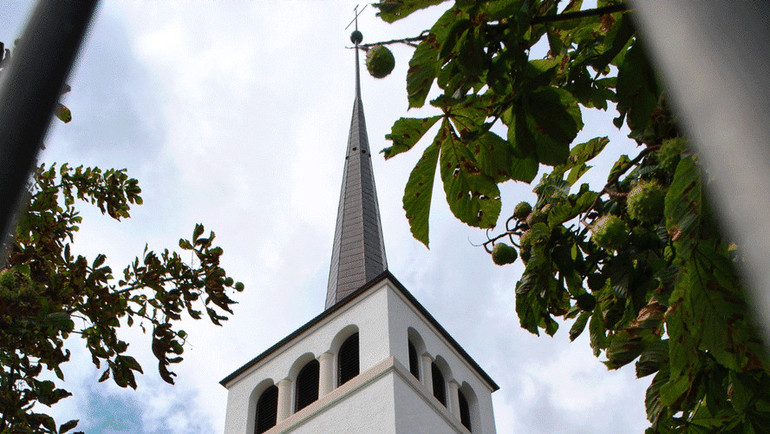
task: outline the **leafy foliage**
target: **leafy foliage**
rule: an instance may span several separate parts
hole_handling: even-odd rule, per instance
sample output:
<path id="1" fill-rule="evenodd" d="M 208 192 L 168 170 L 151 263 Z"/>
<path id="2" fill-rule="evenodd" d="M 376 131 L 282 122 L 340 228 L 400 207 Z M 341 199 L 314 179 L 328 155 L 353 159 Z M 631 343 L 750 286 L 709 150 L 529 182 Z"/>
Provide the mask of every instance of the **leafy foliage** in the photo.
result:
<path id="1" fill-rule="evenodd" d="M 91 259 L 71 253 L 71 244 L 82 220 L 76 207 L 78 201 L 90 203 L 115 220 L 129 218 L 130 205 L 142 204 L 137 180 L 128 177 L 125 171 L 63 166 L 41 167 L 36 171 L 30 190 L 27 211 L 20 217 L 8 255 L 8 264 L 0 273 L 0 360 L 2 367 L 0 378 L 0 432 L 64 432 L 75 427 L 77 421 L 70 421 L 57 428 L 53 418 L 37 411 L 39 404 L 50 406 L 72 394 L 49 380 L 40 380 L 43 367 L 64 380 L 61 365 L 69 361 L 71 352 L 68 348 L 79 338 L 88 350 L 95 366 L 104 369 L 100 382 L 111 378 L 121 387 L 137 387 L 135 375 L 144 369 L 128 352 L 129 344 L 120 338 L 118 329 L 137 325 L 152 335 L 152 352 L 158 360 L 158 373 L 167 382 L 173 384 L 175 375 L 169 367 L 181 361 L 187 335 L 177 324 L 184 312 L 196 320 L 205 315 L 218 326 L 234 304 L 227 292 L 243 290 L 243 284 L 234 282 L 219 265 L 222 249 L 213 245 L 214 233 L 204 236 L 204 226 L 196 225 L 191 238 L 179 240 L 180 249 L 191 252 L 195 264 L 186 263 L 180 254 L 167 250 L 157 253 L 147 249 L 122 271 L 116 281 L 103 253 Z"/>
<path id="2" fill-rule="evenodd" d="M 560 6 L 556 0 L 525 1 L 521 0 L 457 1 L 421 36 L 388 42 L 419 42 L 410 61 L 406 84 L 409 107 L 422 107 L 433 88 L 439 95 L 428 103 L 442 113 L 425 119 L 399 119 L 387 137 L 394 145 L 382 151 L 387 159 L 410 150 L 437 122 L 440 126 L 409 177 L 402 202 L 414 236 L 427 246 L 430 198 L 437 163 L 450 209 L 459 220 L 476 227 L 491 228 L 498 223 L 501 200 L 497 184 L 511 180 L 532 183 L 541 167 L 550 168 L 533 188 L 538 197 L 530 212 L 521 211 L 507 218 L 504 229 L 484 244 L 491 254 L 504 238 L 516 246 L 526 269 L 516 285 L 516 311 L 523 329 L 554 335 L 561 324 L 571 320 L 570 339 L 574 340 L 588 328 L 591 348 L 613 370 L 635 362 L 637 377 L 654 376 L 645 398 L 651 432 L 761 432 L 770 422 L 770 379 L 767 355 L 750 317 L 741 279 L 734 268 L 740 252 L 722 233 L 711 212 L 697 158 L 681 135 L 632 23 L 633 14 L 621 1 L 599 1 L 597 9 L 583 9 L 579 0 Z M 586 109 L 617 110 L 613 128 L 627 126 L 640 149 L 636 157 L 621 156 L 609 171 L 606 184 L 599 191 L 578 182 L 610 142 L 605 136 L 575 144 L 575 139 L 584 126 L 582 115 Z M 439 2 L 427 0 L 387 0 L 378 5 L 382 19 L 391 22 Z M 606 233 L 596 234 L 609 222 L 614 222 L 611 244 Z M 550 50 L 541 59 L 534 55 L 545 46 Z"/>

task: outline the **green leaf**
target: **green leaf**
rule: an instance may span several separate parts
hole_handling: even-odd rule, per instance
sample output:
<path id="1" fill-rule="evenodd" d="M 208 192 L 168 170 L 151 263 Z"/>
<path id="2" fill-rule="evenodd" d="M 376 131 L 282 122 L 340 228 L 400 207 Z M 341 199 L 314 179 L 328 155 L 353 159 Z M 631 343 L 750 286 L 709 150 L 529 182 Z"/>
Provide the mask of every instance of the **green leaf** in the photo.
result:
<path id="1" fill-rule="evenodd" d="M 690 276 L 682 276 L 676 284 L 669 300 L 669 307 L 666 313 L 666 330 L 670 338 L 669 351 L 670 368 L 669 381 L 660 388 L 661 403 L 667 406 L 672 404 L 691 387 L 696 375 L 695 366 L 698 360 L 696 345 L 693 336 L 697 331 L 692 328 L 691 322 L 687 319 L 691 310 L 688 294 L 690 284 Z"/>
<path id="2" fill-rule="evenodd" d="M 493 132 L 487 131 L 469 144 L 473 152 L 474 158 L 478 164 L 480 170 L 498 183 L 510 180 L 516 180 L 526 182 L 531 182 L 537 174 L 539 165 L 535 158 L 520 158 L 510 143 Z"/>
<path id="3" fill-rule="evenodd" d="M 598 357 L 600 353 L 600 351 L 606 347 L 606 332 L 601 310 L 598 302 L 589 321 L 590 345 L 593 350 L 594 355 Z"/>
<path id="4" fill-rule="evenodd" d="M 392 158 L 394 156 L 411 149 L 436 122 L 441 116 L 435 116 L 427 118 L 401 118 L 393 124 L 391 131 L 385 138 L 392 141 L 393 145 L 381 151 L 386 159 Z"/>
<path id="5" fill-rule="evenodd" d="M 485 174 L 495 180 L 495 182 L 501 182 L 512 178 L 511 174 L 513 155 L 513 151 L 509 143 L 493 132 L 486 132 L 471 144 L 474 156 L 480 170 Z"/>
<path id="6" fill-rule="evenodd" d="M 522 181 L 530 184 L 537 175 L 539 168 L 539 163 L 534 157 L 518 158 L 514 156 L 512 160 L 510 172 L 511 176 L 511 179 Z"/>
<path id="7" fill-rule="evenodd" d="M 129 369 L 143 373 L 142 367 L 141 366 L 136 360 L 136 359 L 130 356 L 118 356 L 119 359 L 120 357 L 121 363 L 125 364 Z"/>
<path id="8" fill-rule="evenodd" d="M 457 19 L 450 28 L 445 39 L 442 43 L 439 55 L 440 59 L 447 59 L 453 51 L 459 38 L 471 25 L 470 19 Z"/>
<path id="9" fill-rule="evenodd" d="M 391 23 L 406 17 L 415 11 L 426 8 L 433 5 L 440 4 L 446 0 L 387 0 L 379 3 L 374 3 L 373 6 L 378 9 L 377 16 L 378 16 L 385 21 Z"/>
<path id="10" fill-rule="evenodd" d="M 635 366 L 637 378 L 642 378 L 659 371 L 666 365 L 668 364 L 668 355 L 669 351 L 668 346 L 668 339 L 663 340 L 658 340 L 647 346 L 641 354 Z"/>
<path id="11" fill-rule="evenodd" d="M 446 119 L 439 134 L 441 143 L 440 162 L 440 172 L 449 206 L 454 215 L 463 222 L 471 226 L 489 228 L 494 227 L 500 212 L 501 205 L 499 189 L 493 179 L 481 172 L 470 150 L 456 137 L 453 129 Z"/>
<path id="12" fill-rule="evenodd" d="M 527 81 L 526 86 L 528 89 L 532 89 L 544 86 L 548 86 L 558 70 L 558 67 L 562 64 L 563 56 L 558 56 L 541 59 L 530 60 L 526 65 L 524 73 L 526 74 Z"/>
<path id="13" fill-rule="evenodd" d="M 662 386 L 668 383 L 669 377 L 667 366 L 664 366 L 655 376 L 647 390 L 646 389 L 645 404 L 647 418 L 654 427 L 657 425 L 661 414 L 665 411 L 665 405 L 661 401 L 661 396 L 660 392 Z"/>
<path id="14" fill-rule="evenodd" d="M 439 135 L 431 145 L 427 147 L 422 156 L 411 172 L 404 191 L 403 205 L 412 235 L 428 247 L 429 243 L 429 217 L 433 186 L 440 148 Z"/>
<path id="15" fill-rule="evenodd" d="M 74 323 L 71 318 L 67 313 L 63 312 L 50 313 L 46 318 L 47 322 L 53 326 L 58 330 L 65 332 L 71 332 L 74 328 Z"/>
<path id="16" fill-rule="evenodd" d="M 494 21 L 516 15 L 517 12 L 522 12 L 524 0 L 498 0 L 496 1 L 490 2 L 486 5 L 489 21 Z"/>
<path id="17" fill-rule="evenodd" d="M 566 90 L 550 87 L 546 87 L 527 94 L 512 108 L 503 113 L 502 119 L 508 127 L 508 140 L 521 157 L 536 156 L 540 163 L 553 166 L 565 163 L 570 155 L 570 145 L 583 125 L 580 110 L 574 97 Z"/>
<path id="18" fill-rule="evenodd" d="M 192 250 L 193 248 L 192 244 L 187 240 L 180 238 L 179 241 L 179 247 L 183 249 L 184 250 Z"/>
<path id="19" fill-rule="evenodd" d="M 608 182 L 617 176 L 619 176 L 625 171 L 626 171 L 631 161 L 627 155 L 623 154 L 618 159 L 614 164 L 609 173 L 608 178 Z"/>
<path id="20" fill-rule="evenodd" d="M 100 383 L 106 381 L 110 378 L 110 370 L 108 367 L 107 370 L 106 368 L 100 377 L 99 376 L 99 381 Z"/>
<path id="21" fill-rule="evenodd" d="M 569 146 L 579 130 L 583 127 L 582 118 L 577 102 L 567 90 L 552 88 L 546 88 L 540 91 L 532 93 L 529 103 L 528 119 L 527 123 L 535 139 L 537 148 L 537 156 L 541 163 L 554 166 L 563 163 L 569 156 Z"/>
<path id="22" fill-rule="evenodd" d="M 201 224 L 196 224 L 195 228 L 194 229 L 192 241 L 197 244 L 199 237 L 203 234 L 204 230 L 204 226 Z"/>
<path id="23" fill-rule="evenodd" d="M 483 44 L 476 34 L 476 30 L 472 27 L 465 31 L 458 42 L 459 48 L 459 54 L 457 60 L 463 73 L 467 75 L 476 76 L 480 75 L 486 67 L 486 61 Z"/>
<path id="24" fill-rule="evenodd" d="M 575 212 L 580 213 L 585 213 L 588 209 L 594 202 L 599 195 L 598 192 L 591 191 L 587 191 L 579 195 L 575 203 Z"/>
<path id="25" fill-rule="evenodd" d="M 569 337 L 570 341 L 573 341 L 582 334 L 591 316 L 591 312 L 581 312 L 576 319 L 569 332 Z"/>
<path id="26" fill-rule="evenodd" d="M 440 65 L 437 59 L 438 53 L 438 43 L 433 35 L 430 35 L 418 45 L 412 57 L 409 62 L 409 67 L 407 75 L 407 91 L 409 104 L 409 108 L 419 107 L 423 106 L 428 93 L 437 75 Z"/>
<path id="27" fill-rule="evenodd" d="M 649 123 L 653 111 L 657 105 L 660 92 L 655 79 L 654 72 L 649 64 L 638 39 L 629 49 L 626 54 L 623 62 L 619 67 L 617 82 L 618 111 L 627 115 L 627 122 L 631 131 L 643 131 Z"/>
<path id="28" fill-rule="evenodd" d="M 61 104 L 58 104 L 58 106 L 55 112 L 56 117 L 60 119 L 61 121 L 65 123 L 69 123 L 72 119 L 71 111 L 65 106 Z"/>
<path id="29" fill-rule="evenodd" d="M 739 371 L 749 367 L 768 366 L 765 351 L 750 318 L 738 275 L 725 247 L 712 239 L 698 242 L 694 258 L 687 262 L 685 270 L 680 279 L 685 290 L 683 307 L 681 311 L 682 319 L 693 331 L 690 337 L 699 350 L 706 351 L 710 354 L 722 365 L 729 369 Z"/>
<path id="30" fill-rule="evenodd" d="M 508 109 L 502 114 L 501 118 L 508 127 L 507 135 L 507 139 L 513 148 L 516 156 L 523 158 L 536 158 L 536 144 L 535 139 L 529 130 L 527 124 L 527 120 L 526 109 L 524 105 L 520 103 Z"/>
<path id="31" fill-rule="evenodd" d="M 702 212 L 701 210 L 702 200 L 701 184 L 698 171 L 691 157 L 681 158 L 666 196 L 664 212 L 666 228 L 680 255 L 689 253 L 697 241 Z"/>
<path id="32" fill-rule="evenodd" d="M 62 434 L 67 432 L 76 427 L 79 422 L 79 420 L 69 420 L 69 421 L 61 425 L 59 429 L 59 433 Z"/>
<path id="33" fill-rule="evenodd" d="M 567 182 L 572 185 L 591 167 L 584 164 L 598 156 L 609 142 L 608 137 L 597 137 L 586 142 L 574 146 L 571 151 L 567 163 L 561 165 L 554 169 L 554 173 L 558 170 L 562 172 L 569 170 L 569 174 L 567 178 Z"/>
<path id="34" fill-rule="evenodd" d="M 558 30 L 554 30 L 551 26 L 546 26 L 546 30 L 547 38 L 552 55 L 556 56 L 562 53 L 562 48 L 563 50 L 564 45 L 560 38 L 559 39 Z"/>
<path id="35" fill-rule="evenodd" d="M 98 254 L 96 258 L 94 259 L 92 267 L 95 269 L 99 267 L 105 263 L 106 257 L 104 254 Z"/>

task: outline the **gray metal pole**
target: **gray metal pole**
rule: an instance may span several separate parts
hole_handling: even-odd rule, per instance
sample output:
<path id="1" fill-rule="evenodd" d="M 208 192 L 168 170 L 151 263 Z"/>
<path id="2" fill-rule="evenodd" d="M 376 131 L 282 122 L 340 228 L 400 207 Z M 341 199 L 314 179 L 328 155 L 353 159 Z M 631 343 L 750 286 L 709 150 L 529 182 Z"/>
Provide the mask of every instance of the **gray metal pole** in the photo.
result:
<path id="1" fill-rule="evenodd" d="M 708 173 L 711 182 L 707 187 L 718 199 L 716 209 L 731 236 L 745 255 L 746 262 L 739 265 L 747 279 L 750 301 L 764 331 L 765 343 L 770 341 L 770 188 L 770 1 L 642 1 L 632 3 L 640 33 L 689 136 Z"/>
<path id="2" fill-rule="evenodd" d="M 6 235 L 12 230 L 23 193 L 61 92 L 99 0 L 41 0 L 36 6 L 8 65 L 4 69 L 0 83 L 0 232 L 0 252 L 5 251 Z M 5 254 L 0 259 L 0 266 L 4 266 Z"/>

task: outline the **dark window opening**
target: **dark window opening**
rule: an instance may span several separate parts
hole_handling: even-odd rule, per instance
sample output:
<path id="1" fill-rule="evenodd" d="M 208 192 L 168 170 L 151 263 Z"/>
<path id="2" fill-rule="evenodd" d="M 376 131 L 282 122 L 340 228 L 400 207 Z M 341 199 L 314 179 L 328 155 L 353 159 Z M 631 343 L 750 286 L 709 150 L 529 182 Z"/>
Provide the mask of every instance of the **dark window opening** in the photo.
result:
<path id="1" fill-rule="evenodd" d="M 446 407 L 446 390 L 444 381 L 444 377 L 437 365 L 433 362 L 431 365 L 432 376 L 433 390 L 433 395 Z"/>
<path id="2" fill-rule="evenodd" d="M 342 385 L 359 374 L 359 335 L 357 333 L 347 338 L 340 348 L 338 356 L 338 385 Z"/>
<path id="3" fill-rule="evenodd" d="M 256 415 L 256 422 L 255 433 L 258 434 L 265 432 L 276 425 L 277 414 L 278 389 L 274 384 L 264 391 L 260 396 L 257 402 Z"/>
<path id="4" fill-rule="evenodd" d="M 318 399 L 319 387 L 319 362 L 316 360 L 312 360 L 302 368 L 297 377 L 296 390 L 296 412 L 312 403 Z"/>
<path id="5" fill-rule="evenodd" d="M 462 391 L 458 391 L 458 396 L 460 413 L 460 417 L 462 425 L 466 427 L 468 431 L 472 431 L 471 425 L 470 408 L 468 402 L 465 397 Z"/>
<path id="6" fill-rule="evenodd" d="M 412 375 L 419 380 L 420 379 L 419 374 L 419 361 L 416 350 L 414 346 L 410 340 L 408 343 L 409 368 Z"/>

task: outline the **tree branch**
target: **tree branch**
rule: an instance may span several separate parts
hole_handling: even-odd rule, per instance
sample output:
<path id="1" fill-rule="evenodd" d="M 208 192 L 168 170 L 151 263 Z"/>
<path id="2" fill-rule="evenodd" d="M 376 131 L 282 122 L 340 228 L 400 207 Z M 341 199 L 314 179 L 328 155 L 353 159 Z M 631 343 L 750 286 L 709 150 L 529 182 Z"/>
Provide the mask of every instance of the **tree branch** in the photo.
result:
<path id="1" fill-rule="evenodd" d="M 367 44 L 361 44 L 357 47 L 362 49 L 367 50 L 372 47 L 379 45 L 388 45 L 398 43 L 402 43 L 410 46 L 414 46 L 413 42 L 418 42 L 422 41 L 427 38 L 429 34 L 429 30 L 423 30 L 418 36 L 414 37 L 410 37 L 398 39 L 394 39 L 387 41 L 383 41 Z"/>
<path id="2" fill-rule="evenodd" d="M 600 8 L 586 10 L 582 11 L 536 17 L 532 19 L 532 24 L 540 24 L 578 19 L 593 16 L 599 16 L 611 13 L 620 12 L 628 10 L 627 5 L 613 5 Z"/>
<path id="3" fill-rule="evenodd" d="M 540 24 L 564 21 L 594 16 L 601 16 L 607 14 L 626 11 L 629 8 L 625 5 L 613 5 L 604 7 L 575 12 L 543 16 L 534 17 L 530 24 Z M 378 45 L 387 45 L 400 43 L 415 47 L 415 42 L 420 42 L 426 39 L 430 32 L 429 30 L 423 30 L 417 37 L 410 37 L 377 42 L 368 44 L 361 44 L 357 47 L 365 50 Z"/>

